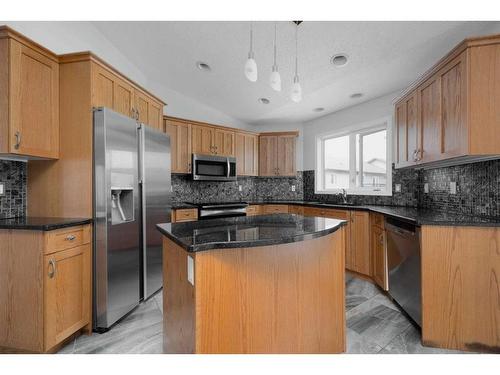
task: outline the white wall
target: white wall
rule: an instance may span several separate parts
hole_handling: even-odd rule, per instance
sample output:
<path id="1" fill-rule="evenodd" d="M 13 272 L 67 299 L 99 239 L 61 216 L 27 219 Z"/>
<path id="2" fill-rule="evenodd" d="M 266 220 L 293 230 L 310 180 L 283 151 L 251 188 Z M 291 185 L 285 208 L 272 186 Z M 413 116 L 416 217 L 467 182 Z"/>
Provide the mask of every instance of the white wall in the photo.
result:
<path id="1" fill-rule="evenodd" d="M 164 100 L 168 105 L 164 109 L 166 114 L 173 116 L 195 120 L 203 121 L 246 129 L 252 129 L 253 127 L 205 104 L 187 97 L 156 82 L 150 80 L 142 72 L 140 67 L 133 64 L 90 22 L 48 22 L 0 21 L 0 25 L 7 25 L 57 54 L 85 51 L 91 51 L 100 57 L 126 76 Z"/>
<path id="2" fill-rule="evenodd" d="M 397 97 L 399 92 L 396 92 L 347 108 L 305 123 L 303 125 L 303 170 L 313 170 L 315 167 L 315 141 L 317 135 L 333 131 L 347 129 L 366 122 L 379 119 L 393 115 L 393 100 Z"/>
<path id="3" fill-rule="evenodd" d="M 252 130 L 258 132 L 269 132 L 290 131 L 299 130 L 299 135 L 297 140 L 296 159 L 296 166 L 298 171 L 304 170 L 303 161 L 304 147 L 303 149 L 304 141 L 304 127 L 302 123 L 282 123 L 284 124 L 261 125 L 255 125 Z"/>

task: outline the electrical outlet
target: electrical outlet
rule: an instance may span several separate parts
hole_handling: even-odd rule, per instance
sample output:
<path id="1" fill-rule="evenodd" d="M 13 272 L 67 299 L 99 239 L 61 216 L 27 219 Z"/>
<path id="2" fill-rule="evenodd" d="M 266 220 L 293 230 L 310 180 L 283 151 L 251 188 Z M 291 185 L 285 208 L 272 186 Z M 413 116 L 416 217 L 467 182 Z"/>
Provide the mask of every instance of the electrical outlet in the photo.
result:
<path id="1" fill-rule="evenodd" d="M 428 194 L 429 192 L 429 185 L 428 183 L 424 183 L 424 193 Z"/>
<path id="2" fill-rule="evenodd" d="M 0 183 L 0 196 L 3 196 L 4 194 L 4 184 L 2 183 Z"/>
<path id="3" fill-rule="evenodd" d="M 395 192 L 401 192 L 401 184 L 395 184 Z"/>
<path id="4" fill-rule="evenodd" d="M 296 191 L 296 186 L 294 185 L 291 186 L 291 191 L 294 192 Z"/>
<path id="5" fill-rule="evenodd" d="M 242 190 L 242 185 L 238 185 L 238 191 L 241 192 Z"/>
<path id="6" fill-rule="evenodd" d="M 457 189 L 456 182 L 450 182 L 450 194 L 455 194 L 457 193 Z"/>
<path id="7" fill-rule="evenodd" d="M 170 192 L 173 192 L 173 187 L 171 184 L 170 188 Z"/>

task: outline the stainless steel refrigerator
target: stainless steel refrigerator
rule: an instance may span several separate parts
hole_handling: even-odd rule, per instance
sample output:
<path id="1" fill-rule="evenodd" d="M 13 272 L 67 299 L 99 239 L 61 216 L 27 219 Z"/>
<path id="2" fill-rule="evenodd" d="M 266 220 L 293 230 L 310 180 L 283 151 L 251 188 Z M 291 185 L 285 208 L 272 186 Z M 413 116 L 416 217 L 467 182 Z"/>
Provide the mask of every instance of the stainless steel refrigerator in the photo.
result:
<path id="1" fill-rule="evenodd" d="M 155 224 L 170 221 L 170 139 L 165 134 L 138 123 L 134 120 L 105 108 L 94 109 L 94 331 L 105 331 L 135 308 L 142 299 L 146 299 L 162 287 L 162 265 L 161 234 L 155 229 Z"/>

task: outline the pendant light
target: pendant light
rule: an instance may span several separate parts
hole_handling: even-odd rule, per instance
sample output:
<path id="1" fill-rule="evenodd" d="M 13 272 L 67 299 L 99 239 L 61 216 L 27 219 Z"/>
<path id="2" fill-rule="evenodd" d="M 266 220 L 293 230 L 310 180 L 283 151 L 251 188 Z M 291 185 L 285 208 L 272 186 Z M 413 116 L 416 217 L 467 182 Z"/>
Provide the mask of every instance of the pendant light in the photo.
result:
<path id="1" fill-rule="evenodd" d="M 291 94 L 291 100 L 297 103 L 302 100 L 302 89 L 299 81 L 298 70 L 298 26 L 300 22 L 296 22 L 296 49 L 295 68 L 295 72 Z"/>
<path id="2" fill-rule="evenodd" d="M 257 65 L 255 59 L 254 60 L 253 43 L 253 23 L 251 23 L 250 30 L 250 49 L 246 63 L 245 62 L 244 72 L 247 79 L 252 82 L 256 82 L 258 77 L 257 69 Z"/>
<path id="3" fill-rule="evenodd" d="M 277 24 L 275 21 L 274 34 L 274 63 L 272 67 L 272 72 L 270 76 L 270 84 L 271 88 L 278 92 L 281 91 L 281 79 L 280 75 L 276 61 L 277 57 Z"/>

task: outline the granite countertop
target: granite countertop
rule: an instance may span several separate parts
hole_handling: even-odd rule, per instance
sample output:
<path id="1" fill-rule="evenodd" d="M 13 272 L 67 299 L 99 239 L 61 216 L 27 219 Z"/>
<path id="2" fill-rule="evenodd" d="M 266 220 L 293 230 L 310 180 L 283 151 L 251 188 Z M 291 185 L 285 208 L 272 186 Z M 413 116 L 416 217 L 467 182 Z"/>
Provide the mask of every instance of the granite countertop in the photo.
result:
<path id="1" fill-rule="evenodd" d="M 327 235 L 334 232 L 347 223 L 342 220 L 314 217 L 304 217 L 300 215 L 288 214 L 271 214 L 273 215 L 250 216 L 244 216 L 219 219 L 204 220 L 181 223 L 172 223 L 158 224 L 157 228 L 165 235 L 187 251 L 192 252 L 214 249 L 252 247 L 281 244 L 303 241 Z"/>
<path id="2" fill-rule="evenodd" d="M 12 229 L 33 230 L 48 231 L 63 228 L 93 223 L 91 218 L 69 218 L 47 217 L 36 217 L 26 216 L 24 217 L 20 217 L 0 219 L 0 229 Z"/>

